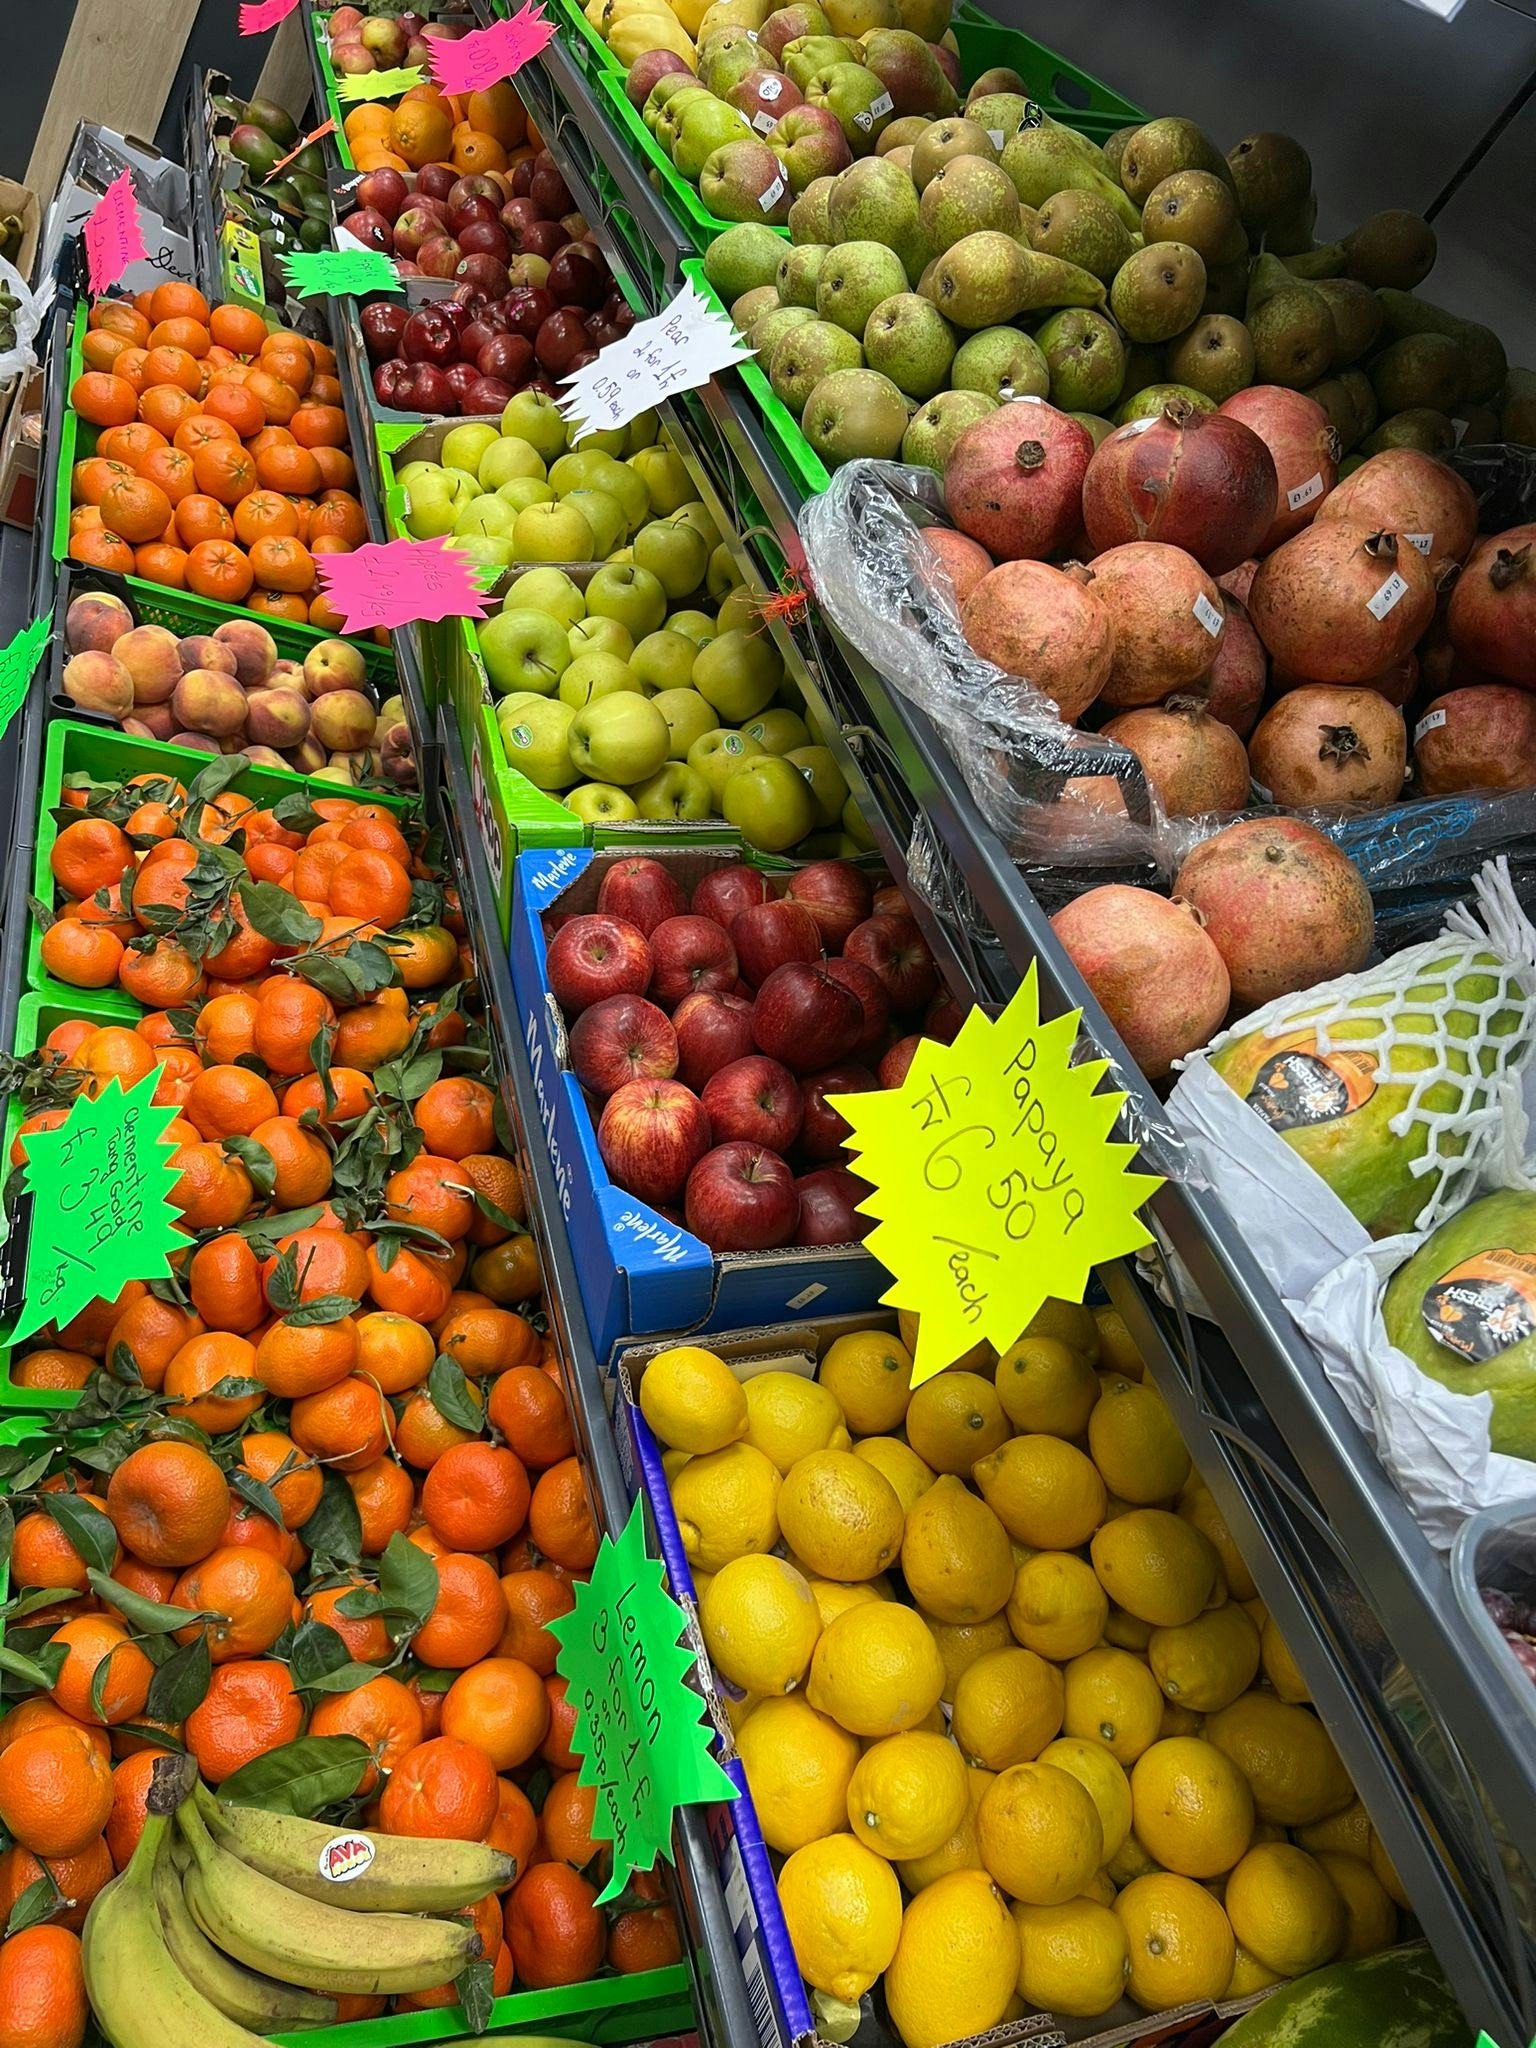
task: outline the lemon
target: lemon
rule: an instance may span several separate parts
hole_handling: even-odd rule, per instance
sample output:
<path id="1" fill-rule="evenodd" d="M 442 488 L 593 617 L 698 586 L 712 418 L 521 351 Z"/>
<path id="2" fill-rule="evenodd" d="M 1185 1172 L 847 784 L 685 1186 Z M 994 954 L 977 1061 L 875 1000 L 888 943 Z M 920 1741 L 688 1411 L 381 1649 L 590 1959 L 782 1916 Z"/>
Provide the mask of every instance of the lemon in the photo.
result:
<path id="1" fill-rule="evenodd" d="M 1249 1781 L 1259 1817 L 1287 1828 L 1311 1825 L 1345 1808 L 1354 1798 L 1353 1788 L 1327 1732 L 1312 1711 L 1286 1704 L 1261 1691 L 1250 1691 L 1205 1722 L 1204 1736 L 1230 1757 Z"/>
<path id="2" fill-rule="evenodd" d="M 1326 1871 L 1306 1852 L 1288 1844 L 1266 1844 L 1249 1851 L 1227 1879 L 1225 1908 L 1238 1941 L 1264 1966 L 1288 1978 L 1322 1967 L 1340 1953 L 1349 1924 L 1344 1901 Z"/>
<path id="3" fill-rule="evenodd" d="M 948 1370 L 926 1380 L 912 1394 L 905 1420 L 907 1438 L 913 1448 L 935 1472 L 966 1476 L 978 1461 L 1010 1437 L 1010 1426 L 992 1383 L 974 1372 Z"/>
<path id="4" fill-rule="evenodd" d="M 1018 1647 L 988 1652 L 969 1666 L 955 1686 L 951 1726 L 955 1740 L 968 1758 L 993 1771 L 1033 1759 L 1061 1731 L 1064 1694 L 1062 1673 L 1032 1652 Z"/>
<path id="5" fill-rule="evenodd" d="M 1391 1860 L 1373 1828 L 1369 1840 L 1369 1861 L 1371 1869 L 1392 1901 L 1403 1911 L 1411 1911 L 1411 1902 Z"/>
<path id="6" fill-rule="evenodd" d="M 1323 1852 L 1314 1858 L 1343 1899 L 1346 1915 L 1346 1936 L 1338 1958 L 1347 1962 L 1379 1951 L 1396 1939 L 1397 1911 L 1386 1891 L 1367 1863 L 1350 1854 Z"/>
<path id="7" fill-rule="evenodd" d="M 1222 1996 L 1233 1970 L 1237 1950 L 1233 1930 L 1221 1905 L 1194 1881 L 1174 1874 L 1156 1873 L 1136 1879 L 1118 1894 L 1113 1910 L 1126 1934 L 1129 1962 L 1127 1988 L 1132 1999 L 1147 2011 L 1163 2011 L 1194 2002 L 1214 2002 Z"/>
<path id="8" fill-rule="evenodd" d="M 1315 1855 L 1323 1853 L 1347 1854 L 1369 1864 L 1371 1831 L 1369 1817 L 1363 1804 L 1357 1799 L 1340 1812 L 1322 1821 L 1295 1830 L 1297 1845 Z"/>
<path id="9" fill-rule="evenodd" d="M 1102 1520 L 1106 1501 L 1105 1487 L 1095 1467 L 1081 1451 L 1055 1436 L 1036 1434 L 1013 1438 L 979 1460 L 972 1474 L 977 1487 L 1012 1536 L 1035 1549 L 1071 1550 L 1087 1542 Z"/>
<path id="10" fill-rule="evenodd" d="M 1096 1404 L 1088 1421 L 1088 1449 L 1110 1492 L 1135 1504 L 1150 1504 L 1175 1497 L 1191 1472 L 1191 1459 L 1165 1402 L 1153 1386 L 1118 1379 Z"/>
<path id="11" fill-rule="evenodd" d="M 807 1701 L 852 1734 L 878 1738 L 915 1727 L 937 1706 L 945 1682 L 944 1665 L 932 1636 L 916 1611 L 896 1603 L 878 1602 L 850 1607 L 824 1630 L 813 1654 L 806 1690 Z"/>
<path id="12" fill-rule="evenodd" d="M 1214 1878 L 1233 1868 L 1249 1847 L 1255 1821 L 1253 1801 L 1247 1782 L 1234 1764 L 1212 1745 L 1193 1737 L 1176 1737 L 1155 1742 L 1135 1763 L 1130 1778 L 1135 1833 L 1150 1855 L 1167 1870 L 1196 1879 Z"/>
<path id="13" fill-rule="evenodd" d="M 902 1920 L 901 1890 L 889 1864 L 846 1834 L 812 1842 L 793 1853 L 784 1864 L 778 1879 L 779 1900 L 801 1974 L 813 1988 L 849 2002 L 857 2001 L 885 1971 L 895 1953 Z"/>
<path id="14" fill-rule="evenodd" d="M 961 1870 L 940 1878 L 920 1892 L 907 1906 L 896 1951 L 884 1977 L 888 2014 L 905 2048 L 943 2048 L 943 2044 L 988 2031 L 1001 2021 L 1015 1992 L 1018 1972 L 1018 1941 L 1009 1913 L 985 1871 Z"/>
<path id="15" fill-rule="evenodd" d="M 652 1359 L 641 1378 L 638 1397 L 640 1409 L 655 1436 L 666 1448 L 700 1454 L 715 1452 L 746 1437 L 749 1415 L 743 1387 L 726 1365 L 713 1354 L 699 1347 L 681 1346 L 662 1352 Z"/>
<path id="16" fill-rule="evenodd" d="M 960 1869 L 982 1869 L 975 1815 L 981 1799 L 996 1774 L 970 1766 L 966 1772 L 967 1808 L 956 1830 L 935 1850 L 925 1857 L 902 1861 L 897 1867 L 905 1890 L 914 1895 L 943 1876 Z"/>
<path id="17" fill-rule="evenodd" d="M 1167 1698 L 1197 1713 L 1213 1713 L 1230 1704 L 1253 1683 L 1259 1666 L 1261 1638 L 1242 1607 L 1229 1603 L 1204 1613 L 1182 1626 L 1155 1629 L 1147 1649 L 1149 1666 Z"/>
<path id="18" fill-rule="evenodd" d="M 995 1615 L 982 1622 L 954 1624 L 939 1621 L 924 1611 L 923 1618 L 928 1623 L 945 1665 L 946 1683 L 942 1698 L 952 1702 L 954 1689 L 964 1671 L 986 1653 L 1011 1647 L 1015 1640 L 1004 1614 Z"/>
<path id="19" fill-rule="evenodd" d="M 1108 1875 L 1106 1869 L 1101 1868 L 1085 1886 L 1082 1897 L 1107 1907 L 1112 1905 L 1118 1889 Z"/>
<path id="20" fill-rule="evenodd" d="M 1056 1340 L 1083 1356 L 1090 1366 L 1097 1366 L 1100 1361 L 1100 1340 L 1098 1326 L 1093 1314 L 1085 1305 L 1049 1297 L 1032 1318 L 1023 1334 L 1026 1338 Z"/>
<path id="21" fill-rule="evenodd" d="M 1157 1738 L 1161 1717 L 1162 1697 L 1148 1667 L 1128 1652 L 1110 1647 L 1097 1647 L 1070 1661 L 1065 1670 L 1063 1733 L 1103 1743 L 1126 1770 Z"/>
<path id="22" fill-rule="evenodd" d="M 667 1450 L 662 1453 L 663 1472 L 670 1487 L 683 1468 L 689 1461 L 692 1454 L 682 1451 Z"/>
<path id="23" fill-rule="evenodd" d="M 1256 1585 L 1232 1537 L 1214 1497 L 1197 1477 L 1192 1477 L 1182 1496 L 1177 1511 L 1179 1515 L 1208 1539 L 1218 1553 L 1232 1598 L 1239 1601 L 1251 1600 L 1256 1594 Z"/>
<path id="24" fill-rule="evenodd" d="M 760 1695 L 748 1694 L 738 1700 L 730 1693 L 722 1690 L 718 1696 L 733 1734 L 738 1732 L 750 1714 L 761 1702 Z"/>
<path id="25" fill-rule="evenodd" d="M 1224 1994 L 1224 2002 L 1251 1996 L 1254 1992 L 1271 1987 L 1283 1981 L 1276 1973 L 1267 1969 L 1239 1944 L 1237 1948 L 1232 1974 Z"/>
<path id="26" fill-rule="evenodd" d="M 869 1580 L 895 1560 L 900 1550 L 904 1519 L 899 1498 L 880 1472 L 848 1451 L 822 1450 L 799 1459 L 785 1478 L 778 1498 L 778 1514 L 785 1541 L 815 1576 L 844 1581 Z"/>
<path id="27" fill-rule="evenodd" d="M 1153 1632 L 1152 1625 L 1130 1614 L 1114 1603 L 1110 1603 L 1104 1630 L 1105 1640 L 1113 1646 L 1144 1654 Z"/>
<path id="28" fill-rule="evenodd" d="M 1012 1914 L 1020 1939 L 1019 1993 L 1028 2004 L 1063 2017 L 1095 2018 L 1108 2010 L 1122 1998 L 1129 1966 L 1124 1929 L 1109 1907 L 1080 1897 L 1055 1905 L 1014 1904 Z"/>
<path id="29" fill-rule="evenodd" d="M 1177 1736 L 1191 1736 L 1199 1734 L 1203 1726 L 1203 1716 L 1176 1705 L 1165 1697 L 1158 1731 L 1159 1739 Z"/>
<path id="30" fill-rule="evenodd" d="M 1221 1564 L 1214 1548 L 1205 1537 L 1175 1515 L 1158 1509 L 1141 1508 L 1104 1525 L 1093 1538 L 1089 1548 L 1094 1568 L 1109 1597 L 1132 1614 L 1159 1627 L 1175 1627 L 1193 1620 L 1206 1607 L 1217 1584 Z"/>
<path id="31" fill-rule="evenodd" d="M 916 1502 L 934 1483 L 937 1475 L 904 1441 L 890 1436 L 872 1436 L 863 1439 L 853 1445 L 854 1454 L 869 1463 L 886 1478 L 895 1491 L 905 1513 L 909 1515 Z"/>
<path id="32" fill-rule="evenodd" d="M 781 1854 L 788 1854 L 812 1842 L 847 1829 L 846 1790 L 859 1757 L 859 1745 L 852 1736 L 798 1695 L 762 1701 L 737 1732 L 738 1751 L 766 1843 Z"/>
<path id="33" fill-rule="evenodd" d="M 881 1596 L 872 1583 L 868 1582 L 847 1585 L 819 1578 L 810 1578 L 808 1583 L 819 1612 L 823 1629 L 851 1606 L 869 1602 L 878 1602 Z"/>
<path id="34" fill-rule="evenodd" d="M 1143 1379 L 1145 1368 L 1144 1361 L 1131 1336 L 1119 1311 L 1109 1306 L 1097 1306 L 1092 1312 L 1099 1339 L 1101 1364 L 1135 1381 Z"/>
<path id="35" fill-rule="evenodd" d="M 870 1745 L 856 1767 L 848 1790 L 847 1809 L 852 1831 L 865 1846 L 893 1861 L 931 1855 L 958 1829 L 969 1810 L 966 1764 L 956 1745 L 945 1735 L 905 1731 Z"/>
<path id="36" fill-rule="evenodd" d="M 749 1425 L 744 1439 L 765 1454 L 783 1476 L 800 1459 L 819 1449 L 847 1449 L 850 1441 L 838 1403 L 827 1389 L 801 1374 L 775 1370 L 755 1375 L 743 1384 Z"/>
<path id="37" fill-rule="evenodd" d="M 1024 1337 L 999 1358 L 995 1384 L 1003 1409 L 1019 1431 L 1074 1438 L 1082 1435 L 1100 1392 L 1095 1372 L 1082 1355 L 1055 1339 Z"/>
<path id="38" fill-rule="evenodd" d="M 829 1348 L 821 1362 L 818 1379 L 838 1403 L 849 1431 L 856 1436 L 881 1436 L 901 1427 L 910 1396 L 912 1357 L 908 1347 L 888 1332 L 872 1330 L 840 1336 Z"/>
<path id="39" fill-rule="evenodd" d="M 754 1555 L 731 1560 L 713 1577 L 699 1604 L 699 1620 L 706 1648 L 719 1674 L 743 1691 L 768 1696 L 790 1692 L 803 1681 L 823 1623 L 807 1580 L 782 1558 Z"/>
<path id="40" fill-rule="evenodd" d="M 1046 1745 L 1036 1760 L 1066 1771 L 1088 1790 L 1099 1816 L 1103 1849 L 1101 1861 L 1106 1864 L 1118 1853 L 1132 1827 L 1132 1788 L 1124 1770 L 1103 1743 L 1066 1735 Z"/>
<path id="41" fill-rule="evenodd" d="M 692 1457 L 670 1489 L 684 1551 L 690 1564 L 714 1573 L 734 1558 L 771 1551 L 779 1536 L 777 1505 L 781 1484 L 778 1472 L 764 1455 L 745 1443 L 734 1443 L 721 1450 Z"/>
<path id="42" fill-rule="evenodd" d="M 1005 1609 L 1009 1626 L 1021 1646 L 1061 1663 L 1086 1651 L 1102 1639 L 1109 1603 L 1090 1566 L 1072 1553 L 1041 1550 L 1018 1568 Z"/>
<path id="43" fill-rule="evenodd" d="M 1125 1887 L 1139 1877 L 1157 1873 L 1159 1867 L 1132 1832 L 1114 1855 L 1106 1860 L 1105 1873 L 1117 1887 Z"/>
<path id="44" fill-rule="evenodd" d="M 1271 1620 L 1267 1620 L 1260 1632 L 1260 1652 L 1264 1674 L 1274 1692 L 1285 1703 L 1297 1705 L 1310 1702 L 1310 1692 L 1279 1630 Z"/>
<path id="45" fill-rule="evenodd" d="M 1007 1602 L 1014 1582 L 1014 1568 L 1008 1533 L 992 1510 L 956 1476 L 945 1473 L 922 1495 L 907 1517 L 902 1540 L 901 1569 L 916 1605 L 941 1621 L 953 1624 L 982 1622 L 1001 1610 Z"/>
<path id="46" fill-rule="evenodd" d="M 1095 1801 L 1076 1777 L 1052 1765 L 1029 1761 L 1005 1769 L 985 1792 L 977 1810 L 977 1829 L 983 1865 L 996 1882 L 1014 1898 L 1033 1905 L 1056 1905 L 1078 1896 L 1103 1863 L 1101 1830 Z"/>

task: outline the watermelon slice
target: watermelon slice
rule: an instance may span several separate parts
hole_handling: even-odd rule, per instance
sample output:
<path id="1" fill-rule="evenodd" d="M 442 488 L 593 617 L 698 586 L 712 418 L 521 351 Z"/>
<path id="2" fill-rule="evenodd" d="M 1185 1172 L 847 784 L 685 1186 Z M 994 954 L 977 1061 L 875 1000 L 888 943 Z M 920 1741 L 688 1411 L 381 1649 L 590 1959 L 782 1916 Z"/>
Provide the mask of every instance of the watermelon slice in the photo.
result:
<path id="1" fill-rule="evenodd" d="M 1333 1965 L 1287 1984 L 1262 2000 L 1221 2036 L 1220 2048 L 1469 2048 L 1473 2035 L 1426 1943 L 1386 1950 L 1362 1960 Z"/>

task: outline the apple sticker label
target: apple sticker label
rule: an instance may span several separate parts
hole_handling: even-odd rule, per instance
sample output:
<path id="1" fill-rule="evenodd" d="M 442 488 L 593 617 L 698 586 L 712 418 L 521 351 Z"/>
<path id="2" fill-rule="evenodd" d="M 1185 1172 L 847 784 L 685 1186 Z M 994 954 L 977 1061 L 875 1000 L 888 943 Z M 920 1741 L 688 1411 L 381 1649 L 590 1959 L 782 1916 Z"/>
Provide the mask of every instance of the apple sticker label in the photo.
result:
<path id="1" fill-rule="evenodd" d="M 758 89 L 761 98 L 770 103 L 776 102 L 782 94 L 783 80 L 774 75 L 763 79 Z"/>
<path id="2" fill-rule="evenodd" d="M 780 173 L 760 196 L 758 202 L 761 210 L 766 213 L 772 210 L 786 190 L 786 181 Z"/>
<path id="3" fill-rule="evenodd" d="M 771 132 L 776 125 L 776 118 L 765 109 L 760 108 L 752 119 L 752 125 L 760 133 L 765 135 Z"/>

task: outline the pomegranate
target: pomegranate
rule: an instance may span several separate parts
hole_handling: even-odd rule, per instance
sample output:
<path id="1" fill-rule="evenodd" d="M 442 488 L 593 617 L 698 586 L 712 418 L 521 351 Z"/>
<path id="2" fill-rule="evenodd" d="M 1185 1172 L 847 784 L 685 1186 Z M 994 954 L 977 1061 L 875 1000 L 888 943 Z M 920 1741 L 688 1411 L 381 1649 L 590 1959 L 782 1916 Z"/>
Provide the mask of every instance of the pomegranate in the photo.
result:
<path id="1" fill-rule="evenodd" d="M 1406 768 L 1406 731 L 1402 713 L 1370 688 L 1315 685 L 1290 691 L 1267 712 L 1248 743 L 1254 783 L 1276 804 L 1289 809 L 1347 804 L 1376 808 L 1395 800 L 1400 793 Z"/>
<path id="2" fill-rule="evenodd" d="M 1241 739 L 1246 740 L 1258 719 L 1268 679 L 1267 656 L 1241 601 L 1228 593 L 1223 584 L 1221 598 L 1226 624 L 1212 667 L 1190 688 L 1189 695 L 1200 699 L 1211 716 L 1227 726 Z"/>
<path id="3" fill-rule="evenodd" d="M 962 606 L 962 628 L 974 650 L 1008 674 L 1023 678 L 1055 702 L 1063 720 L 1074 723 L 1095 699 L 1109 674 L 1115 639 L 1113 620 L 1096 595 L 1091 574 L 1069 575 L 1042 562 L 1020 561 L 1001 564 L 982 579 Z"/>
<path id="4" fill-rule="evenodd" d="M 1256 551 L 1265 555 L 1311 523 L 1320 504 L 1336 483 L 1341 444 L 1324 408 L 1302 392 L 1275 385 L 1256 385 L 1235 393 L 1218 410 L 1248 426 L 1269 448 L 1277 476 L 1277 506 L 1275 518 Z"/>
<path id="5" fill-rule="evenodd" d="M 962 605 L 977 585 L 993 568 L 992 558 L 978 543 L 951 529 L 937 526 L 923 530 L 922 539 L 927 552 L 939 562 L 947 572 L 958 603 Z"/>
<path id="6" fill-rule="evenodd" d="M 1223 828 L 1191 851 L 1174 881 L 1174 900 L 1192 905 L 1228 968 L 1234 1001 L 1248 1009 L 1362 967 L 1373 943 L 1374 923 L 1371 895 L 1355 864 L 1322 833 L 1298 818 L 1246 819 Z"/>
<path id="7" fill-rule="evenodd" d="M 1358 687 L 1375 689 L 1392 705 L 1403 708 L 1410 702 L 1418 686 L 1420 671 L 1419 654 L 1412 649 L 1379 675 L 1361 679 Z M 1270 673 L 1276 694 L 1319 683 L 1318 678 L 1299 675 L 1280 664 L 1275 664 Z"/>
<path id="8" fill-rule="evenodd" d="M 1129 749 L 1139 759 L 1168 817 L 1184 817 L 1241 810 L 1249 798 L 1249 761 L 1242 741 L 1229 727 L 1210 715 L 1196 698 L 1175 695 L 1162 706 L 1131 710 L 1102 727 L 1103 736 Z"/>
<path id="9" fill-rule="evenodd" d="M 1183 548 L 1213 575 L 1233 569 L 1256 549 L 1274 522 L 1277 497 L 1276 468 L 1267 446 L 1248 426 L 1219 412 L 1201 412 L 1184 398 L 1170 398 L 1158 416 L 1132 420 L 1105 439 L 1091 459 L 1083 485 L 1083 518 L 1095 553 L 1136 540 L 1163 541 Z"/>
<path id="10" fill-rule="evenodd" d="M 1437 698 L 1427 707 L 1414 732 L 1414 762 L 1421 793 L 1432 796 L 1472 789 L 1536 789 L 1536 694 L 1507 685 L 1489 684 L 1456 689 Z"/>
<path id="11" fill-rule="evenodd" d="M 1258 558 L 1251 558 L 1217 578 L 1221 589 L 1245 605 L 1259 566 Z"/>
<path id="12" fill-rule="evenodd" d="M 1210 668 L 1226 626 L 1217 586 L 1192 556 L 1180 548 L 1157 542 L 1129 542 L 1098 556 L 1092 564 L 1095 592 L 1108 609 L 1115 629 L 1113 662 L 1102 694 L 1105 702 L 1118 710 L 1155 702 L 1194 682 Z"/>
<path id="13" fill-rule="evenodd" d="M 1206 1042 L 1224 1018 L 1230 999 L 1230 981 L 1223 959 L 1192 908 L 1131 886 L 1112 884 L 1092 889 L 1057 913 L 1051 920 L 1055 933 L 1139 1067 L 1150 1080 L 1167 1075 L 1174 1062 Z"/>
<path id="14" fill-rule="evenodd" d="M 1344 519 L 1407 537 L 1435 569 L 1449 561 L 1462 562 L 1476 538 L 1477 508 L 1474 493 L 1464 479 L 1437 458 L 1410 447 L 1396 447 L 1375 454 L 1334 488 L 1317 515 L 1322 519 Z"/>
<path id="15" fill-rule="evenodd" d="M 1079 527 L 1083 478 L 1095 448 L 1091 434 L 1075 420 L 1045 403 L 1021 401 L 1005 405 L 966 428 L 952 447 L 944 470 L 944 492 L 954 524 L 1000 560 L 1041 559 L 1060 553 Z"/>
<path id="16" fill-rule="evenodd" d="M 1395 535 L 1341 519 L 1314 523 L 1264 560 L 1251 588 L 1248 607 L 1253 623 L 1275 662 L 1299 675 L 1329 683 L 1358 683 L 1391 668 L 1414 646 L 1434 615 L 1437 582 L 1419 551 Z"/>
<path id="17" fill-rule="evenodd" d="M 1472 667 L 1520 687 L 1536 690 L 1536 530 L 1536 524 L 1524 524 L 1477 542 L 1451 595 L 1446 625 L 1457 654 Z"/>

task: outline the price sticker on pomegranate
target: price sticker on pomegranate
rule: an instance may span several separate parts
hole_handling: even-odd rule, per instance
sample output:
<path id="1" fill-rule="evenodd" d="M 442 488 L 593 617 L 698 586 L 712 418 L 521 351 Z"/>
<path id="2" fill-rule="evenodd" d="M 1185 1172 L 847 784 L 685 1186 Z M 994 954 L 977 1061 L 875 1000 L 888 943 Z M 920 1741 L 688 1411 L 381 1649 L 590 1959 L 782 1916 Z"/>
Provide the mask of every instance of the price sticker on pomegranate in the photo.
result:
<path id="1" fill-rule="evenodd" d="M 558 402 L 577 442 L 593 431 L 619 428 L 678 392 L 706 384 L 716 371 L 747 358 L 754 352 L 725 315 L 703 298 L 689 281 L 662 314 L 637 324 L 623 338 L 608 345 L 588 364 L 564 378 L 565 391 Z"/>
<path id="2" fill-rule="evenodd" d="M 913 1385 L 934 1376 L 985 1339 L 1002 1353 L 1018 1339 L 1048 1296 L 1081 1302 L 1094 1266 L 1151 1242 L 1138 1213 L 1162 1179 L 1132 1170 L 1138 1148 L 1109 1136 L 1126 1095 L 1098 1087 L 1109 1065 L 1102 1059 L 1073 1063 L 1080 1011 L 1041 1023 L 1035 967 L 1000 1017 L 972 1009 L 951 1046 L 923 1039 L 900 1089 L 829 1098 L 852 1126 L 853 1169 L 874 1190 L 858 1207 L 878 1220 L 865 1246 L 894 1276 L 882 1302 L 920 1315 Z"/>
<path id="3" fill-rule="evenodd" d="M 1367 609 L 1379 620 L 1384 619 L 1406 593 L 1408 585 L 1400 574 L 1394 571 L 1380 586 L 1371 598 L 1367 600 Z"/>

